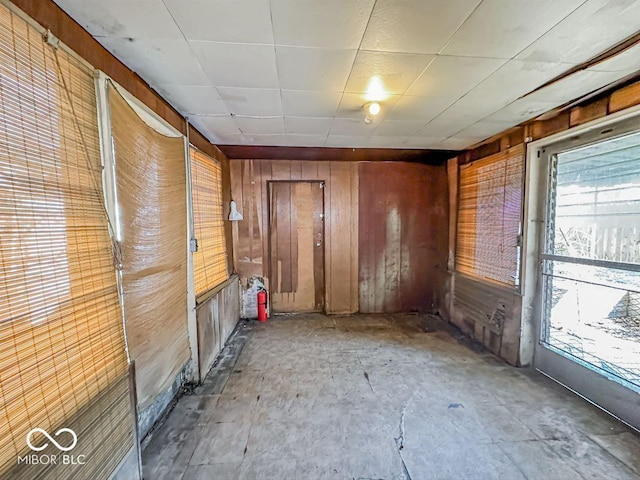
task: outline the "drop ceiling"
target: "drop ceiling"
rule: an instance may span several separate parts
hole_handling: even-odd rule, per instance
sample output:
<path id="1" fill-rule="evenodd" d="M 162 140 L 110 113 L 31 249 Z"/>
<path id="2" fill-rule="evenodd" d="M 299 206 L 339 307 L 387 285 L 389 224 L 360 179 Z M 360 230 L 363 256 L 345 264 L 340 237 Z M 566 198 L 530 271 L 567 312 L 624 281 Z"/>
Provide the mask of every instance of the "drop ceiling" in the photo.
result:
<path id="1" fill-rule="evenodd" d="M 559 75 L 607 50 L 640 30 L 640 0 L 179 0 L 55 0 L 57 4 L 95 37 L 106 48 L 135 71 L 215 144 L 418 149 L 461 149 L 640 70 L 640 47 L 631 48 L 613 59 L 577 73 L 530 95 L 526 94 Z M 367 83 L 374 74 L 381 78 L 387 95 L 380 114 L 369 124 L 364 123 Z"/>

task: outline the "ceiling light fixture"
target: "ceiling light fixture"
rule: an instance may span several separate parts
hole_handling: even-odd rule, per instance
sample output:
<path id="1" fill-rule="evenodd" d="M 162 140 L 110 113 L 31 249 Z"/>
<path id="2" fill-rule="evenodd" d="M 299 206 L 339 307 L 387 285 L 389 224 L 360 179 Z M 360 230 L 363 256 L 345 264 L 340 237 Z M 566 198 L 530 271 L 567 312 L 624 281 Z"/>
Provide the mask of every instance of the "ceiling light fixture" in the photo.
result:
<path id="1" fill-rule="evenodd" d="M 375 102 L 372 102 L 367 105 L 367 110 L 370 115 L 375 116 L 379 114 L 381 108 L 379 103 Z"/>
<path id="2" fill-rule="evenodd" d="M 365 123 L 369 124 L 373 121 L 373 117 L 374 117 L 380 113 L 381 107 L 379 103 L 377 102 L 370 102 L 364 105 L 364 106 L 366 114 L 365 119 L 364 118 Z"/>
<path id="3" fill-rule="evenodd" d="M 366 100 L 370 102 L 376 102 L 383 101 L 387 99 L 388 95 L 385 89 L 382 79 L 379 76 L 375 75 L 371 77 L 368 83 L 365 96 Z"/>

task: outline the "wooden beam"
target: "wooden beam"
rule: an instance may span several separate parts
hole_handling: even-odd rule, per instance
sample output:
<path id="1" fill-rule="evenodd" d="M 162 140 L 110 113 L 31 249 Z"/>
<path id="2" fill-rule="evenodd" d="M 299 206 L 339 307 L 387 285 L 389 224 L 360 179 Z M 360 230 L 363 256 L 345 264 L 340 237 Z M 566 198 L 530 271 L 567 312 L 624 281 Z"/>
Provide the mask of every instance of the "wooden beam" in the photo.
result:
<path id="1" fill-rule="evenodd" d="M 232 145 L 222 145 L 218 146 L 229 159 L 299 160 L 314 161 L 344 161 L 348 162 L 367 161 L 395 161 L 421 163 L 436 165 L 442 164 L 448 159 L 457 155 L 457 151 L 444 150 L 372 148 L 343 148 L 256 146 Z"/>

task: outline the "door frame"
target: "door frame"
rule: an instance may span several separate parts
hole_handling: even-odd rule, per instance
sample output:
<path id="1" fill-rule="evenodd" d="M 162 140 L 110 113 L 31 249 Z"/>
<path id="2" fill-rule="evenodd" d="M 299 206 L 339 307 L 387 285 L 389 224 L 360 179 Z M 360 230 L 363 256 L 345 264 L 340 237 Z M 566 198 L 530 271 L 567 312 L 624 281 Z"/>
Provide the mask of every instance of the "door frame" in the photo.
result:
<path id="1" fill-rule="evenodd" d="M 566 150 L 578 146 L 640 130 L 640 105 L 530 143 L 527 150 L 525 189 L 525 220 L 523 224 L 522 306 L 520 358 L 523 365 L 533 364 L 534 368 L 628 425 L 634 429 L 640 431 L 640 394 L 605 376 L 543 345 L 541 338 L 544 311 L 543 307 L 542 256 L 545 244 L 551 159 L 558 149 Z"/>
<path id="2" fill-rule="evenodd" d="M 326 314 L 327 300 L 327 278 L 328 280 L 326 265 L 327 250 L 326 243 L 326 232 L 327 224 L 325 216 L 326 206 L 325 190 L 326 180 L 310 179 L 297 179 L 295 180 L 267 180 L 267 187 L 266 191 L 267 197 L 267 245 L 266 266 L 265 270 L 269 285 L 269 289 L 272 289 L 273 281 L 273 276 L 271 270 L 271 258 L 272 246 L 271 242 L 272 224 L 271 212 L 272 184 L 281 184 L 290 183 L 288 184 L 303 183 L 320 184 L 322 191 L 322 212 L 321 216 L 323 228 L 322 229 L 322 247 L 323 251 L 322 260 L 322 276 L 323 284 L 321 313 Z M 272 312 L 271 294 L 268 294 L 269 311 Z"/>

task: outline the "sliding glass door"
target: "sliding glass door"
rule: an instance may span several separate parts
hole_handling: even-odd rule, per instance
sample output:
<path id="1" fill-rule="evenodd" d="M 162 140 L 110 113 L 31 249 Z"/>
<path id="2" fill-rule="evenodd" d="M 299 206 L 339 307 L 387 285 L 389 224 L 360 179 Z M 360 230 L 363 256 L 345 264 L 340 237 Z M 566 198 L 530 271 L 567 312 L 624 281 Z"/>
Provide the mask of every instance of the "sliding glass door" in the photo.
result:
<path id="1" fill-rule="evenodd" d="M 541 252 L 541 308 L 540 339 L 536 354 L 536 367 L 633 426 L 640 428 L 640 273 L 640 132 L 616 133 L 613 128 L 597 139 L 575 138 L 544 150 L 549 172 L 543 245 Z"/>

